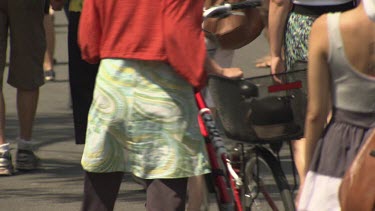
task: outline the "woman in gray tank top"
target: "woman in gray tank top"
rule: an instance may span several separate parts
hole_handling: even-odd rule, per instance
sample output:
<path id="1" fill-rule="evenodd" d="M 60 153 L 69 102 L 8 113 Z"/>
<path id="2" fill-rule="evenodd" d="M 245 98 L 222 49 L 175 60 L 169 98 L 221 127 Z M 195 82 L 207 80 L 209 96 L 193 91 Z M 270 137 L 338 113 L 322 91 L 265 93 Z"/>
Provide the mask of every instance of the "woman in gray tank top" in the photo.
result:
<path id="1" fill-rule="evenodd" d="M 308 85 L 308 109 L 305 128 L 305 135 L 306 141 L 302 142 L 304 155 L 303 162 L 303 174 L 306 174 L 306 178 L 300 189 L 301 196 L 299 200 L 298 210 L 341 210 L 338 198 L 338 191 L 343 176 L 367 138 L 375 127 L 375 0 L 364 0 L 357 8 L 348 12 L 323 15 L 314 22 L 310 35 L 309 46 Z M 324 124 L 330 111 L 332 111 L 332 117 L 328 125 Z M 375 184 L 369 187 L 375 189 Z"/>
<path id="2" fill-rule="evenodd" d="M 328 12 L 345 11 L 354 7 L 354 0 L 292 0 L 270 0 L 270 4 L 269 13 L 270 13 L 269 20 L 270 54 L 271 52 L 271 73 L 276 73 L 293 70 L 293 65 L 299 62 L 304 62 L 305 64 L 308 60 L 308 42 L 311 26 L 318 16 Z M 293 141 L 292 143 L 297 170 L 300 177 L 301 184 L 304 179 L 304 174 L 301 173 L 303 163 L 301 147 L 303 140 Z M 284 46 L 284 51 L 282 51 L 282 46 Z M 284 52 L 285 58 L 282 57 Z"/>

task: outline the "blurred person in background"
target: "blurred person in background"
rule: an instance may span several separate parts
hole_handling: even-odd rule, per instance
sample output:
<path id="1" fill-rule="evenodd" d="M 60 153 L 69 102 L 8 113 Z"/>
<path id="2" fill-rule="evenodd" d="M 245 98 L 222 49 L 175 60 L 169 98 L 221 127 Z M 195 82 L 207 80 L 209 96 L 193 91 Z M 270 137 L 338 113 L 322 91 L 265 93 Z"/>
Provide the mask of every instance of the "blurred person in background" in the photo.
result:
<path id="1" fill-rule="evenodd" d="M 98 64 L 91 64 L 83 60 L 81 56 L 81 51 L 78 45 L 78 28 L 80 21 L 81 13 L 83 2 L 82 0 L 51 0 L 52 7 L 56 10 L 62 10 L 69 2 L 68 25 L 68 48 L 69 70 L 69 76 L 70 92 L 72 103 L 75 138 L 75 144 L 84 144 L 85 142 L 87 123 L 88 112 L 92 101 L 96 76 L 98 71 Z"/>
<path id="2" fill-rule="evenodd" d="M 54 18 L 54 11 L 50 5 L 50 0 L 46 0 L 45 2 L 45 6 L 44 10 L 45 14 L 44 19 L 44 24 L 46 40 L 47 47 L 46 48 L 43 66 L 44 70 L 45 80 L 48 81 L 54 81 L 56 76 L 56 74 L 54 70 L 54 65 L 55 61 L 54 57 L 55 47 L 55 39 Z"/>

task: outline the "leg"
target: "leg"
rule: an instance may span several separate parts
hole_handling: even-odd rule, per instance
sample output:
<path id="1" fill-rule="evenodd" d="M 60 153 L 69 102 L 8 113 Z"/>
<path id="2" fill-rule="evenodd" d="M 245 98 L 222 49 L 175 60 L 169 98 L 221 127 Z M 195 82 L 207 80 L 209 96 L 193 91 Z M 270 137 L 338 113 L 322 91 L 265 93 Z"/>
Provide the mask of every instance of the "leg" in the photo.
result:
<path id="1" fill-rule="evenodd" d="M 11 157 L 9 144 L 5 140 L 5 133 L 4 135 L 5 127 L 5 106 L 3 92 L 3 78 L 5 66 L 7 48 L 8 40 L 8 15 L 5 11 L 7 6 L 5 1 L 1 1 L 0 6 L 0 175 L 12 175 L 13 171 L 12 157 Z"/>
<path id="2" fill-rule="evenodd" d="M 7 48 L 8 40 L 7 42 L 8 34 L 8 18 L 6 13 L 2 10 L 6 5 L 0 3 L 0 145 L 4 144 L 6 143 L 5 138 L 4 129 L 5 131 L 5 106 L 3 92 L 3 77 L 6 60 Z"/>
<path id="3" fill-rule="evenodd" d="M 70 12 L 69 15 L 68 43 L 69 65 L 69 75 L 70 91 L 72 102 L 75 136 L 75 144 L 84 144 L 86 135 L 87 119 L 90 106 L 92 101 L 95 84 L 96 76 L 98 71 L 99 65 L 97 64 L 90 64 L 84 61 L 81 57 L 81 53 L 77 42 L 78 38 L 77 39 L 78 28 L 80 16 L 80 12 Z"/>
<path id="4" fill-rule="evenodd" d="M 147 198 L 146 207 L 147 211 L 185 211 L 186 192 L 187 186 L 187 178 L 180 178 L 178 179 L 164 179 L 146 180 L 147 186 Z"/>
<path id="5" fill-rule="evenodd" d="M 39 87 L 38 89 L 30 90 L 24 90 L 19 88 L 18 90 L 17 88 L 17 108 L 19 121 L 20 131 L 20 139 L 27 141 L 30 141 L 32 136 L 32 130 L 38 103 L 39 93 Z"/>
<path id="6" fill-rule="evenodd" d="M 91 173 L 85 171 L 84 176 L 84 194 L 82 207 L 82 211 L 110 211 L 114 209 L 114 205 L 116 200 L 121 183 L 124 174 L 123 172 L 101 173 Z"/>
<path id="7" fill-rule="evenodd" d="M 53 10 L 49 7 L 48 10 L 49 10 L 47 14 L 45 14 L 44 19 L 44 26 L 45 30 L 46 40 L 47 47 L 45 52 L 44 59 L 43 68 L 45 72 L 45 78 L 47 81 L 51 81 L 55 79 L 54 64 L 54 60 L 55 40 L 54 19 L 54 14 Z"/>
<path id="8" fill-rule="evenodd" d="M 270 0 L 265 0 L 263 5 L 259 9 L 261 15 L 262 21 L 264 25 L 263 34 L 269 45 L 268 25 L 269 1 Z M 267 54 L 260 58 L 256 60 L 256 62 L 255 66 L 258 68 L 266 68 L 271 66 L 271 59 L 269 51 Z"/>
<path id="9" fill-rule="evenodd" d="M 12 162 L 12 157 L 10 151 L 10 144 L 6 142 L 4 133 L 5 129 L 5 107 L 3 94 L 2 87 L 0 90 L 0 140 L 0 175 L 12 175 L 13 173 L 14 168 Z"/>
<path id="10" fill-rule="evenodd" d="M 205 179 L 203 175 L 199 175 L 201 176 L 196 176 L 188 178 L 188 198 L 187 211 L 197 211 L 201 210 L 202 205 L 206 207 L 204 210 L 207 210 L 207 201 L 205 200 L 207 197 L 207 192 L 206 188 Z"/>
<path id="11" fill-rule="evenodd" d="M 39 95 L 39 89 L 29 90 L 17 89 L 17 108 L 19 120 L 20 132 L 20 136 L 18 142 L 18 148 L 16 158 L 16 168 L 19 170 L 33 170 L 37 168 L 39 164 L 39 158 L 35 155 L 33 151 L 33 147 L 31 144 L 32 133 L 33 125 L 35 117 Z"/>
<path id="12" fill-rule="evenodd" d="M 5 133 L 4 135 L 5 129 L 5 105 L 3 93 L 3 89 L 1 87 L 0 92 L 0 145 L 4 144 L 6 143 L 5 138 Z"/>
<path id="13" fill-rule="evenodd" d="M 305 138 L 300 138 L 302 139 L 296 140 L 291 142 L 293 150 L 293 155 L 295 159 L 295 163 L 296 167 L 300 180 L 300 182 L 304 180 L 304 176 L 306 176 L 302 173 L 303 171 L 302 166 L 304 165 L 302 164 L 303 158 L 303 154 L 305 154 L 301 151 L 302 149 L 303 143 L 305 140 Z"/>
<path id="14" fill-rule="evenodd" d="M 293 70 L 293 66 L 300 61 L 308 61 L 307 52 L 308 54 L 308 40 L 312 24 L 315 20 L 315 18 L 311 16 L 302 15 L 293 13 L 292 12 L 288 18 L 285 35 L 284 46 L 284 51 L 286 66 L 287 71 Z M 304 165 L 303 154 L 305 153 L 302 151 L 302 143 L 306 140 L 302 138 L 301 140 L 292 141 L 293 152 L 295 159 L 295 163 L 299 176 L 300 182 L 300 186 L 304 179 L 305 175 L 302 173 Z"/>
<path id="15" fill-rule="evenodd" d="M 300 184 L 301 185 L 303 185 L 306 177 L 307 176 L 303 173 L 304 171 L 305 164 L 304 163 L 304 157 L 305 151 L 303 151 L 304 147 L 302 146 L 304 145 L 303 142 L 307 140 L 304 138 L 300 138 L 302 139 L 296 140 L 291 142 L 293 150 L 293 155 L 295 159 L 295 165 L 299 176 Z M 301 193 L 297 193 L 296 199 L 295 200 L 296 206 L 298 205 Z M 332 116 L 332 112 L 330 112 L 327 118 L 327 125 L 330 121 Z M 331 106 L 328 107 L 331 108 Z M 301 190 L 301 188 L 298 189 Z"/>
<path id="16" fill-rule="evenodd" d="M 6 60 L 6 56 L 8 31 L 8 15 L 5 11 L 7 6 L 5 1 L 1 1 L 0 4 L 0 175 L 11 175 L 13 172 L 12 157 L 11 159 L 10 146 L 6 141 L 4 132 L 5 128 L 5 106 L 3 92 L 3 75 L 5 67 Z"/>
<path id="17" fill-rule="evenodd" d="M 39 94 L 39 87 L 44 84 L 43 69 L 43 61 L 45 49 L 45 35 L 43 25 L 43 17 L 44 1 L 33 2 L 22 0 L 16 0 L 12 1 L 8 1 L 9 20 L 11 33 L 11 50 L 8 83 L 17 89 L 17 109 L 19 120 L 20 131 L 16 161 L 18 170 L 32 170 L 37 168 L 39 159 L 33 154 L 33 147 L 30 142 L 32 138 L 32 132 L 33 124 L 36 112 Z M 19 7 L 20 4 L 25 6 Z"/>

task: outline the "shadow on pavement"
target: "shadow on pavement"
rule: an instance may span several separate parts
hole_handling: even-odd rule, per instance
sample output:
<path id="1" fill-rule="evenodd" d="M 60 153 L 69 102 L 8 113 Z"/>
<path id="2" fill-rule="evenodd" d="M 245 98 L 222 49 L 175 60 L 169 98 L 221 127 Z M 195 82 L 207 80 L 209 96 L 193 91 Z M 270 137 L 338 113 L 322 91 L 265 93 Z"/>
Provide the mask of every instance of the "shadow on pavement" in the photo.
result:
<path id="1" fill-rule="evenodd" d="M 70 113 L 63 113 L 61 114 L 45 114 L 37 116 L 34 128 L 34 133 L 36 153 L 41 159 L 41 166 L 38 170 L 26 172 L 24 171 L 16 171 L 14 175 L 9 177 L 0 177 L 0 204 L 7 204 L 14 210 L 23 210 L 24 205 L 12 201 L 15 199 L 25 201 L 44 207 L 43 204 L 60 204 L 60 206 L 70 206 L 75 205 L 74 207 L 78 209 L 82 200 L 83 182 L 83 172 L 80 161 L 84 145 L 75 145 L 74 140 L 72 117 Z M 142 206 L 146 199 L 145 192 L 142 187 L 134 182 L 130 174 L 125 174 L 118 197 L 118 203 L 136 203 Z M 15 165 L 16 143 L 15 139 L 18 134 L 18 120 L 16 115 L 8 115 L 7 120 L 6 133 L 12 149 L 13 162 Z M 69 207 L 64 210 L 71 210 Z M 51 210 L 46 208 L 45 210 Z"/>

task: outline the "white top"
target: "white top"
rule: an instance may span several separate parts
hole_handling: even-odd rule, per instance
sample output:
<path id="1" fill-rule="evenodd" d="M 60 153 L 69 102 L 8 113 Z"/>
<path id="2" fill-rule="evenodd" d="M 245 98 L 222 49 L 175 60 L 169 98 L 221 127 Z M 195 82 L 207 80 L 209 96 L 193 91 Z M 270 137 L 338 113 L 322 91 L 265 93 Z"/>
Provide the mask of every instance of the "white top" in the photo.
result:
<path id="1" fill-rule="evenodd" d="M 353 1 L 351 0 L 293 0 L 293 2 L 294 4 L 310 6 L 332 6 L 342 4 L 343 4 Z"/>
<path id="2" fill-rule="evenodd" d="M 329 56 L 328 61 L 330 65 L 332 85 L 332 89 L 333 105 L 338 108 L 351 111 L 360 112 L 366 112 L 375 113 L 375 78 L 364 74 L 356 70 L 347 59 L 345 52 L 339 25 L 340 17 L 340 13 L 330 13 L 327 17 L 329 42 Z"/>
<path id="3" fill-rule="evenodd" d="M 364 9 L 365 9 L 367 15 L 371 20 L 375 22 L 375 0 L 363 0 Z"/>

